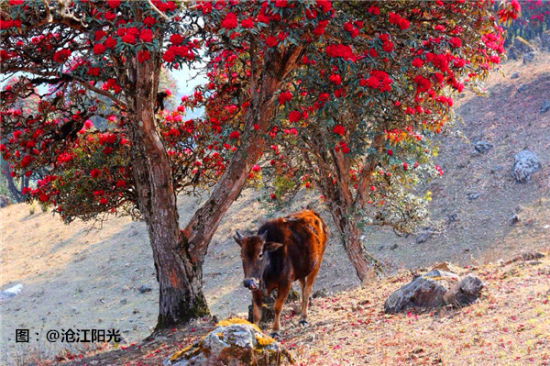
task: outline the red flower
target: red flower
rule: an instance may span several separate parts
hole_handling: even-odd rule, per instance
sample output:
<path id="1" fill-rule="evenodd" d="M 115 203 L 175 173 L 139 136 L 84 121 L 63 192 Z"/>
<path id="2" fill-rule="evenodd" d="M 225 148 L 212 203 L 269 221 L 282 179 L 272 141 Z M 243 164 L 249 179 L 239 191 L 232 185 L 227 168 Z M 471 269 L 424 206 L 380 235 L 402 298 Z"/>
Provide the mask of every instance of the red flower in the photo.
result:
<path id="1" fill-rule="evenodd" d="M 126 183 L 124 180 L 118 180 L 116 183 L 116 187 L 121 188 L 125 187 Z"/>
<path id="2" fill-rule="evenodd" d="M 241 22 L 241 27 L 244 28 L 253 28 L 254 24 L 254 22 L 252 18 L 246 18 L 248 19 L 243 19 Z"/>
<path id="3" fill-rule="evenodd" d="M 185 39 L 179 34 L 172 34 L 169 39 L 171 43 L 172 43 L 177 46 L 177 45 L 181 44 L 181 42 Z"/>
<path id="4" fill-rule="evenodd" d="M 341 83 L 341 79 L 340 75 L 336 74 L 331 74 L 329 77 L 329 81 L 330 81 L 336 85 L 340 85 Z"/>
<path id="5" fill-rule="evenodd" d="M 339 57 L 353 61 L 355 61 L 356 57 L 353 52 L 350 46 L 348 45 L 339 44 L 337 45 L 328 45 L 326 48 L 326 52 L 329 57 Z"/>
<path id="6" fill-rule="evenodd" d="M 408 169 L 408 165 L 405 161 L 402 165 L 404 170 L 407 171 Z"/>
<path id="7" fill-rule="evenodd" d="M 221 28 L 232 29 L 238 26 L 237 20 L 237 17 L 235 13 L 229 12 L 231 13 L 227 13 L 221 24 Z"/>
<path id="8" fill-rule="evenodd" d="M 114 9 L 118 7 L 120 5 L 121 1 L 122 0 L 107 0 L 107 4 L 110 8 Z"/>
<path id="9" fill-rule="evenodd" d="M 55 62 L 62 63 L 66 61 L 71 54 L 71 51 L 68 49 L 63 49 L 54 53 L 53 59 Z"/>
<path id="10" fill-rule="evenodd" d="M 272 36 L 268 36 L 265 41 L 268 47 L 273 47 L 277 46 L 279 41 L 278 41 L 277 37 Z"/>
<path id="11" fill-rule="evenodd" d="M 103 53 L 106 49 L 106 47 L 102 44 L 95 44 L 93 48 L 93 52 L 95 55 L 99 55 Z"/>
<path id="12" fill-rule="evenodd" d="M 146 61 L 150 58 L 150 54 L 148 50 L 142 50 L 138 52 L 137 56 L 138 62 L 142 63 Z"/>
<path id="13" fill-rule="evenodd" d="M 252 172 L 260 172 L 261 169 L 259 165 L 254 165 L 252 168 Z"/>
<path id="14" fill-rule="evenodd" d="M 288 118 L 290 122 L 297 122 L 301 119 L 302 115 L 299 111 L 295 110 L 289 113 Z"/>
<path id="15" fill-rule="evenodd" d="M 387 153 L 390 157 L 391 156 L 393 155 L 393 152 L 390 148 L 388 151 L 387 149 Z"/>
<path id="16" fill-rule="evenodd" d="M 451 37 L 453 38 L 449 39 L 449 43 L 452 47 L 457 48 L 461 47 L 462 43 L 460 39 L 456 37 Z"/>
<path id="17" fill-rule="evenodd" d="M 138 38 L 144 42 L 151 42 L 153 38 L 153 34 L 151 30 L 146 28 L 141 30 L 140 37 Z"/>
<path id="18" fill-rule="evenodd" d="M 100 204 L 107 204 L 108 202 L 109 201 L 105 198 L 101 198 L 99 201 Z"/>
<path id="19" fill-rule="evenodd" d="M 384 41 L 383 46 L 382 44 L 382 49 L 386 52 L 390 52 L 392 51 L 394 46 L 392 42 L 388 40 L 389 41 Z"/>
<path id="20" fill-rule="evenodd" d="M 132 44 L 136 43 L 135 42 L 135 36 L 129 33 L 126 33 L 125 35 L 121 37 L 122 42 Z"/>
<path id="21" fill-rule="evenodd" d="M 321 8 L 321 10 L 325 13 L 330 11 L 332 7 L 332 5 L 330 1 L 328 0 L 316 0 L 316 5 Z"/>
<path id="22" fill-rule="evenodd" d="M 150 27 L 154 25 L 156 23 L 156 19 L 153 17 L 149 16 L 145 18 L 144 18 L 143 22 L 146 26 Z"/>
<path id="23" fill-rule="evenodd" d="M 229 139 L 238 139 L 240 136 L 240 132 L 238 131 L 234 131 L 229 134 Z"/>
<path id="24" fill-rule="evenodd" d="M 20 163 L 20 166 L 23 168 L 27 166 L 32 162 L 33 158 L 29 155 L 25 155 L 22 159 Z"/>
<path id="25" fill-rule="evenodd" d="M 336 125 L 333 127 L 333 131 L 335 134 L 342 135 L 342 137 L 345 133 L 345 127 L 341 125 Z"/>
<path id="26" fill-rule="evenodd" d="M 272 193 L 271 195 L 270 193 L 270 197 L 273 201 L 274 200 L 276 199 L 276 195 Z"/>
<path id="27" fill-rule="evenodd" d="M 106 46 L 104 47 L 111 48 L 115 47 L 117 43 L 116 39 L 110 36 L 105 40 L 104 45 Z"/>
<path id="28" fill-rule="evenodd" d="M 292 94 L 289 92 L 282 92 L 279 96 L 278 101 L 280 105 L 282 105 L 286 102 L 291 100 L 292 98 Z"/>
<path id="29" fill-rule="evenodd" d="M 412 65 L 413 66 L 418 68 L 422 67 L 423 63 L 424 63 L 422 59 L 420 58 L 416 58 L 414 59 L 413 59 L 411 63 Z"/>
<path id="30" fill-rule="evenodd" d="M 90 171 L 90 176 L 93 178 L 98 178 L 101 173 L 102 172 L 98 169 L 95 168 Z"/>

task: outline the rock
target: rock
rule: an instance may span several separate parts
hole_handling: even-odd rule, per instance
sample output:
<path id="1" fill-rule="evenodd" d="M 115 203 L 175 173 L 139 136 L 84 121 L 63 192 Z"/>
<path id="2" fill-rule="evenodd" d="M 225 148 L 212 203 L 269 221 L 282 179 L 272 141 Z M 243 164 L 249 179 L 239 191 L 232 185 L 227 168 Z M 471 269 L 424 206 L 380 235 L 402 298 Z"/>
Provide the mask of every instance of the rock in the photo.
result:
<path id="1" fill-rule="evenodd" d="M 0 195 L 0 208 L 3 208 L 9 205 L 10 203 L 10 198 L 4 195 Z"/>
<path id="2" fill-rule="evenodd" d="M 385 313 L 397 313 L 412 307 L 436 307 L 443 304 L 443 296 L 447 290 L 444 286 L 433 280 L 422 276 L 419 276 L 409 283 L 391 294 L 386 300 L 384 304 L 384 309 Z"/>
<path id="3" fill-rule="evenodd" d="M 510 225 L 514 225 L 518 223 L 520 220 L 519 216 L 517 214 L 513 214 L 509 219 L 509 223 Z"/>
<path id="4" fill-rule="evenodd" d="M 146 285 L 142 285 L 139 289 L 138 287 L 138 291 L 141 293 L 151 292 L 152 290 L 152 288 L 151 287 Z"/>
<path id="5" fill-rule="evenodd" d="M 528 88 L 529 87 L 525 84 L 522 84 L 518 87 L 517 92 L 520 93 L 521 93 L 527 90 Z"/>
<path id="6" fill-rule="evenodd" d="M 429 228 L 426 229 L 417 234 L 415 241 L 416 241 L 416 244 L 420 244 L 425 242 L 429 240 L 433 234 L 433 231 Z"/>
<path id="7" fill-rule="evenodd" d="M 479 193 L 475 192 L 471 192 L 467 194 L 467 198 L 470 200 L 475 200 L 479 198 Z"/>
<path id="8" fill-rule="evenodd" d="M 524 183 L 529 181 L 532 174 L 536 172 L 541 168 L 541 164 L 536 154 L 529 150 L 525 149 L 517 153 L 514 157 L 515 160 L 512 174 L 516 181 L 520 183 Z"/>
<path id="9" fill-rule="evenodd" d="M 530 63 L 534 60 L 535 56 L 535 52 L 531 51 L 532 52 L 525 53 L 523 56 L 523 63 L 524 65 Z"/>
<path id="10" fill-rule="evenodd" d="M 478 153 L 483 154 L 487 152 L 492 148 L 493 148 L 493 145 L 486 141 L 482 140 L 481 140 L 474 143 L 474 148 Z"/>
<path id="11" fill-rule="evenodd" d="M 484 286 L 482 281 L 477 277 L 469 274 L 447 292 L 444 296 L 444 300 L 446 304 L 451 304 L 455 306 L 460 307 L 468 305 L 474 302 L 479 296 Z"/>
<path id="12" fill-rule="evenodd" d="M 550 110 L 550 99 L 546 99 L 543 103 L 539 111 L 540 113 L 544 113 Z"/>
<path id="13" fill-rule="evenodd" d="M 519 255 L 521 255 L 521 257 L 524 261 L 528 261 L 540 259 L 544 257 L 545 255 L 539 252 L 523 252 Z"/>
<path id="14" fill-rule="evenodd" d="M 454 273 L 438 269 L 434 269 L 424 275 L 418 276 L 410 282 L 394 292 L 386 299 L 383 310 L 387 313 L 397 313 L 412 308 L 432 308 L 446 305 L 461 306 L 468 305 L 478 298 L 483 285 L 480 279 L 472 275 L 468 275 L 459 281 L 459 277 Z M 448 264 L 443 268 L 450 268 Z"/>
<path id="15" fill-rule="evenodd" d="M 120 300 L 120 304 L 123 305 L 127 304 L 128 303 L 127 299 L 124 298 Z"/>
<path id="16" fill-rule="evenodd" d="M 5 290 L 0 291 L 0 300 L 2 300 L 14 297 L 20 293 L 23 287 L 23 285 L 21 284 L 17 284 L 10 287 Z"/>
<path id="17" fill-rule="evenodd" d="M 162 364 L 166 366 L 189 366 L 225 365 L 229 366 L 252 365 L 264 366 L 275 365 L 281 365 L 285 363 L 295 363 L 292 355 L 276 340 L 262 333 L 257 326 L 242 319 L 234 318 L 233 319 L 223 320 L 218 323 L 216 328 L 209 333 L 201 340 L 175 353 Z"/>
<path id="18" fill-rule="evenodd" d="M 519 74 L 518 72 L 514 72 L 510 77 L 511 79 L 515 79 L 519 78 Z"/>
<path id="19" fill-rule="evenodd" d="M 318 290 L 313 293 L 312 296 L 313 298 L 326 297 L 329 295 L 327 290 L 324 288 L 319 290 Z"/>

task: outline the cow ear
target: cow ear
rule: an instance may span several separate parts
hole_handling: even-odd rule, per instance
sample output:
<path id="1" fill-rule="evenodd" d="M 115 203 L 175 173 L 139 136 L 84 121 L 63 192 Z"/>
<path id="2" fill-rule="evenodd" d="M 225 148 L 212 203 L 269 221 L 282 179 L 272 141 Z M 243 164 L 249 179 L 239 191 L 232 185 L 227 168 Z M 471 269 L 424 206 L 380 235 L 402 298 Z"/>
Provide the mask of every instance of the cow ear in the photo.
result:
<path id="1" fill-rule="evenodd" d="M 237 243 L 239 246 L 242 246 L 242 242 L 243 238 L 239 231 L 237 230 L 234 236 L 233 237 L 233 238 Z"/>
<path id="2" fill-rule="evenodd" d="M 259 236 L 259 238 L 263 241 L 261 242 L 265 242 L 267 237 L 267 231 L 265 231 L 257 236 Z"/>
<path id="3" fill-rule="evenodd" d="M 283 247 L 283 245 L 282 243 L 272 242 L 268 242 L 264 244 L 264 251 L 275 251 Z"/>

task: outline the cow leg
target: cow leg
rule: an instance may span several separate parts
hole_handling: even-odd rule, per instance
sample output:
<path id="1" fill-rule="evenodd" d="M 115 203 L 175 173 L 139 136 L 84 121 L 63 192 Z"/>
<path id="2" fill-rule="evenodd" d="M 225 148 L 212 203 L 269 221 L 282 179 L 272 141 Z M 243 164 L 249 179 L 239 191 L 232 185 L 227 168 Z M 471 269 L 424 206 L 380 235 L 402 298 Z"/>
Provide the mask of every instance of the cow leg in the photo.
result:
<path id="1" fill-rule="evenodd" d="M 305 279 L 305 284 L 302 290 L 302 297 L 301 318 L 299 324 L 302 325 L 307 325 L 307 310 L 309 302 L 309 299 L 314 281 L 319 269 L 320 268 L 315 268 Z"/>
<path id="2" fill-rule="evenodd" d="M 284 283 L 279 286 L 277 292 L 277 297 L 275 301 L 274 306 L 275 317 L 272 328 L 274 336 L 278 336 L 277 332 L 279 331 L 280 327 L 280 314 L 284 303 L 289 293 L 291 285 L 289 281 L 288 283 Z"/>
<path id="3" fill-rule="evenodd" d="M 260 319 L 261 321 L 262 311 L 262 303 L 263 299 L 262 292 L 260 291 L 254 291 L 252 292 L 253 298 L 253 320 L 254 324 L 259 325 Z"/>

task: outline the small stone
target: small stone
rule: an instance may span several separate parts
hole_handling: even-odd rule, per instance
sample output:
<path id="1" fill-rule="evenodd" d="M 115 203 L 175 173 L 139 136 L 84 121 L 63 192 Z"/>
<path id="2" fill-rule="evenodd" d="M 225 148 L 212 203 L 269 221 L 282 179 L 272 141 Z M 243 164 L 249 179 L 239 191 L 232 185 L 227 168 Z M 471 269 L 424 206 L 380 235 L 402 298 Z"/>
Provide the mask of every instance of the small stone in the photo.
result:
<path id="1" fill-rule="evenodd" d="M 398 248 L 398 244 L 396 243 L 394 243 L 390 248 L 390 250 L 394 250 Z"/>
<path id="2" fill-rule="evenodd" d="M 523 84 L 519 86 L 517 90 L 518 93 L 521 93 L 527 90 L 528 88 L 529 87 L 525 84 Z"/>
<path id="3" fill-rule="evenodd" d="M 124 305 L 128 303 L 127 299 L 123 298 L 125 299 L 121 299 L 120 302 L 120 304 Z"/>
<path id="4" fill-rule="evenodd" d="M 429 240 L 433 234 L 433 232 L 431 229 L 427 229 L 417 234 L 416 239 L 416 244 L 420 244 L 425 242 Z"/>
<path id="5" fill-rule="evenodd" d="M 510 217 L 509 222 L 510 225 L 514 225 L 520 221 L 519 215 L 515 214 Z"/>
<path id="6" fill-rule="evenodd" d="M 141 293 L 151 292 L 152 290 L 152 288 L 151 287 L 146 285 L 142 285 L 139 289 L 138 287 L 138 291 Z"/>
<path id="7" fill-rule="evenodd" d="M 535 57 L 535 53 L 533 52 L 528 52 L 523 55 L 523 63 L 524 65 L 529 63 L 533 62 L 533 61 Z"/>
<path id="8" fill-rule="evenodd" d="M 314 292 L 312 296 L 313 298 L 326 297 L 328 296 L 328 292 L 327 290 L 323 288 L 324 289 L 320 289 Z"/>
<path id="9" fill-rule="evenodd" d="M 481 140 L 474 143 L 474 148 L 478 153 L 483 154 L 487 152 L 494 147 L 493 146 L 493 145 L 486 141 L 482 140 Z"/>
<path id="10" fill-rule="evenodd" d="M 519 78 L 519 74 L 518 72 L 514 72 L 510 77 L 511 79 L 515 79 Z"/>
<path id="11" fill-rule="evenodd" d="M 471 200 L 475 200 L 479 198 L 479 193 L 475 192 L 471 192 L 467 194 L 468 199 Z"/>
<path id="12" fill-rule="evenodd" d="M 550 110 L 550 99 L 546 99 L 543 103 L 539 111 L 540 113 L 544 113 Z"/>
<path id="13" fill-rule="evenodd" d="M 525 149 L 517 153 L 514 157 L 515 160 L 512 174 L 516 181 L 520 183 L 525 183 L 529 181 L 532 174 L 536 172 L 541 169 L 541 164 L 536 154 L 529 150 Z"/>

